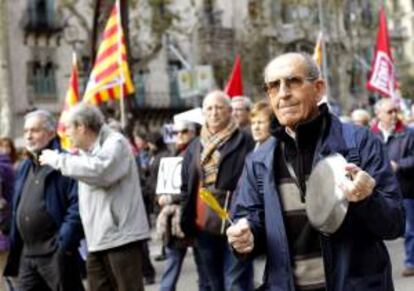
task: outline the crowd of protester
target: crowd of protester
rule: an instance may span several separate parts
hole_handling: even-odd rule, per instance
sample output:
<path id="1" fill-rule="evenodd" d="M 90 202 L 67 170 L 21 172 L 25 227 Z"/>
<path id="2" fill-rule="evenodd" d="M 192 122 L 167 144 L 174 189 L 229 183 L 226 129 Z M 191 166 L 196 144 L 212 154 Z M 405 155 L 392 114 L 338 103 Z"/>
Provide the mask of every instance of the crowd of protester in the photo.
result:
<path id="1" fill-rule="evenodd" d="M 24 151 L 18 153 L 11 138 L 0 138 L 0 268 L 4 270 L 0 290 L 116 290 L 123 291 L 144 290 L 145 285 L 154 284 L 157 276 L 149 249 L 152 227 L 163 241 L 156 259 L 165 262 L 160 279 L 160 291 L 175 291 L 185 256 L 191 247 L 198 276 L 198 288 L 203 291 L 238 290 L 350 290 L 352 283 L 356 290 L 393 290 L 390 261 L 382 240 L 405 236 L 405 258 L 402 276 L 414 276 L 414 132 L 411 128 L 414 115 L 405 117 L 392 99 L 380 99 L 374 108 L 357 108 L 341 121 L 331 113 L 327 105 L 319 103 L 324 93 L 325 84 L 314 61 L 306 54 L 290 53 L 274 58 L 265 69 L 265 92 L 260 101 L 253 103 L 246 95 L 230 99 L 225 92 L 217 90 L 208 93 L 203 100 L 202 109 L 205 121 L 202 125 L 189 121 L 175 121 L 173 125 L 174 143 L 166 144 L 162 132 L 137 123 L 129 139 L 115 120 L 108 121 L 97 107 L 81 103 L 71 109 L 67 123 L 68 134 L 76 151 L 67 152 L 61 148 L 56 133 L 56 122 L 52 114 L 42 109 L 26 114 L 24 125 Z M 353 178 L 345 192 L 350 205 L 344 224 L 330 236 L 310 224 L 305 212 L 307 180 L 318 158 L 334 152 L 342 153 L 348 161 L 347 170 Z M 157 181 L 161 160 L 168 157 L 182 157 L 181 190 L 179 194 L 168 193 L 156 194 Z M 223 219 L 200 198 L 200 191 L 208 190 L 230 215 L 232 221 Z M 260 287 L 254 281 L 254 257 L 266 254 L 267 264 Z M 351 138 L 358 151 L 348 148 L 347 138 Z M 352 122 L 351 136 L 344 133 Z"/>

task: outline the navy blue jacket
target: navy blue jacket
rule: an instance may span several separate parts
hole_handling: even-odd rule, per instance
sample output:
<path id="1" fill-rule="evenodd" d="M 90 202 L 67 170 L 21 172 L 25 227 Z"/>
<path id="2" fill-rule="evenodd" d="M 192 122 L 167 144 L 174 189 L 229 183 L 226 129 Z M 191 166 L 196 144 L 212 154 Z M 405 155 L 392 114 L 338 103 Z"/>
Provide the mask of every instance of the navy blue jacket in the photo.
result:
<path id="1" fill-rule="evenodd" d="M 399 121 L 394 132 L 384 144 L 388 154 L 389 159 L 394 161 L 398 164 L 398 168 L 396 172 L 397 179 L 399 183 L 404 198 L 414 199 L 414 132 L 410 129 L 406 127 Z M 372 131 L 384 142 L 384 138 L 377 124 L 372 127 Z"/>
<path id="2" fill-rule="evenodd" d="M 70 178 L 63 176 L 58 170 L 51 170 L 45 179 L 45 191 L 44 196 L 46 209 L 53 219 L 59 229 L 57 237 L 58 239 L 58 248 L 65 251 L 72 252 L 77 252 L 77 248 L 83 235 L 83 231 L 79 214 L 78 205 L 78 201 L 77 182 Z M 13 205 L 11 229 L 10 233 L 11 245 L 10 253 L 4 274 L 7 276 L 16 276 L 18 272 L 19 262 L 23 246 L 23 242 L 17 227 L 17 210 L 23 189 L 29 170 L 33 163 L 31 159 L 27 159 L 22 161 L 16 173 L 15 194 L 13 198 Z M 60 149 L 58 140 L 53 140 L 49 148 L 54 149 Z"/>
<path id="3" fill-rule="evenodd" d="M 393 290 L 390 259 L 383 240 L 396 238 L 403 234 L 404 228 L 404 213 L 402 209 L 401 196 L 396 179 L 392 172 L 380 141 L 371 134 L 367 129 L 357 128 L 355 132 L 355 143 L 359 151 L 360 161 L 359 166 L 366 171 L 375 179 L 377 183 L 371 196 L 358 203 L 350 203 L 347 215 L 342 225 L 337 232 L 329 236 L 320 235 L 326 278 L 327 291 L 334 291 L 365 290 L 363 291 Z M 274 178 L 273 160 L 275 149 L 279 144 L 278 139 L 270 139 L 250 156 L 246 161 L 234 210 L 234 218 L 247 217 L 254 235 L 255 245 L 252 255 L 265 252 L 267 256 L 264 278 L 265 290 L 282 291 L 294 291 L 294 285 L 289 248 L 282 212 L 282 208 Z M 349 150 L 342 134 L 342 125 L 336 117 L 329 115 L 330 122 L 320 146 L 316 148 L 315 154 L 318 159 L 336 152 L 341 154 L 348 160 L 352 160 L 350 156 L 354 152 Z"/>
<path id="4" fill-rule="evenodd" d="M 240 130 L 236 130 L 231 137 L 219 150 L 221 155 L 218 167 L 218 173 L 215 188 L 232 192 L 235 190 L 241 174 L 246 155 L 254 148 L 254 142 L 250 134 Z M 202 147 L 199 138 L 195 138 L 188 147 L 183 160 L 182 169 L 182 184 L 181 188 L 182 198 L 182 215 L 180 224 L 183 231 L 188 237 L 194 236 L 196 232 L 195 218 L 196 214 L 196 196 L 198 192 L 199 178 L 199 174 L 197 162 L 201 155 L 195 151 L 201 151 Z"/>

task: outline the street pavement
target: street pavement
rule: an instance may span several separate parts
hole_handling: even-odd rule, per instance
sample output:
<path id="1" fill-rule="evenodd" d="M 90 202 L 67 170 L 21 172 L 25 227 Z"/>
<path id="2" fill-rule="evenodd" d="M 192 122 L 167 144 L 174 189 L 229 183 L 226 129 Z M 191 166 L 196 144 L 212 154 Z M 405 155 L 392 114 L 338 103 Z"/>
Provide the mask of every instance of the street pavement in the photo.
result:
<path id="1" fill-rule="evenodd" d="M 400 275 L 403 269 L 403 242 L 402 238 L 397 240 L 386 243 L 391 257 L 392 262 L 394 283 L 396 291 L 414 291 L 414 277 L 405 278 Z M 176 290 L 179 291 L 185 290 L 186 291 L 197 291 L 197 276 L 192 253 L 190 249 L 186 256 Z M 145 290 L 152 291 L 159 290 L 159 283 L 162 272 L 164 262 L 157 262 L 152 259 L 155 268 L 157 272 L 156 280 L 156 284 L 145 286 Z M 264 259 L 260 259 L 255 262 L 255 282 L 261 282 L 261 276 L 263 272 L 264 264 Z M 150 251 L 153 259 L 160 251 L 160 243 L 153 240 L 150 244 Z"/>

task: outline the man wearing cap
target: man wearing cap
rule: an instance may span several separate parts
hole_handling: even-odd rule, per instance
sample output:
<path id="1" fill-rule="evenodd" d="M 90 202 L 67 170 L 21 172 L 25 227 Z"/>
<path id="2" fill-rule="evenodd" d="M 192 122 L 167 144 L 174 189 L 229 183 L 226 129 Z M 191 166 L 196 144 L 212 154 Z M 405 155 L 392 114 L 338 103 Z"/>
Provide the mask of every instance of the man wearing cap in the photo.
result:
<path id="1" fill-rule="evenodd" d="M 317 66 L 309 55 L 300 53 L 289 53 L 277 57 L 268 64 L 265 70 L 265 90 L 275 115 L 272 130 L 275 140 L 260 148 L 247 159 L 242 177 L 233 216 L 235 224 L 227 229 L 228 240 L 236 253 L 241 254 L 243 258 L 266 252 L 267 262 L 264 277 L 264 289 L 289 291 L 300 290 L 321 290 L 336 291 L 359 290 L 393 290 L 390 259 L 382 240 L 398 238 L 404 231 L 404 217 L 399 189 L 380 142 L 367 129 L 343 124 L 329 112 L 326 104 L 318 105 L 324 92 L 325 84 L 321 77 Z M 323 233 L 311 225 L 306 213 L 306 183 L 314 165 L 321 159 L 335 153 L 341 154 L 349 162 L 344 168 L 353 179 L 340 186 L 349 204 L 343 224 L 327 233 Z"/>

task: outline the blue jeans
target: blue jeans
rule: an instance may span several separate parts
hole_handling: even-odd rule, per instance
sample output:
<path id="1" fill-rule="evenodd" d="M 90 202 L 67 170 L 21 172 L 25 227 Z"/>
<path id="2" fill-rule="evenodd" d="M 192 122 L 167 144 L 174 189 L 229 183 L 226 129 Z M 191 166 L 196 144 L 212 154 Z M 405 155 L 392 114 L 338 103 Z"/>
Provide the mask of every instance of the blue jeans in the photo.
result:
<path id="1" fill-rule="evenodd" d="M 253 290 L 253 265 L 251 260 L 244 261 L 237 259 L 232 252 L 228 244 L 225 236 L 219 236 L 200 231 L 197 235 L 195 247 L 199 254 L 201 266 L 199 269 L 204 270 L 205 274 L 207 278 L 210 290 L 219 291 L 237 291 L 235 290 L 246 291 Z"/>
<path id="2" fill-rule="evenodd" d="M 161 279 L 160 286 L 160 291 L 175 291 L 178 280 L 181 270 L 183 261 L 187 252 L 187 248 L 173 248 L 166 246 L 166 260 L 165 265 L 164 272 Z M 194 258 L 197 269 L 198 276 L 199 276 L 198 280 L 199 290 L 206 291 L 210 291 L 207 283 L 207 279 L 203 270 L 199 269 L 201 265 L 199 256 L 197 251 L 194 249 Z"/>
<path id="3" fill-rule="evenodd" d="M 404 199 L 403 201 L 406 214 L 406 219 L 405 240 L 405 267 L 410 268 L 414 268 L 414 199 Z"/>
<path id="4" fill-rule="evenodd" d="M 176 291 L 176 284 L 178 280 L 179 275 L 181 271 L 182 264 L 188 248 L 171 248 L 167 246 L 166 249 L 166 259 L 165 263 L 164 272 L 161 279 L 160 286 L 160 291 Z"/>

